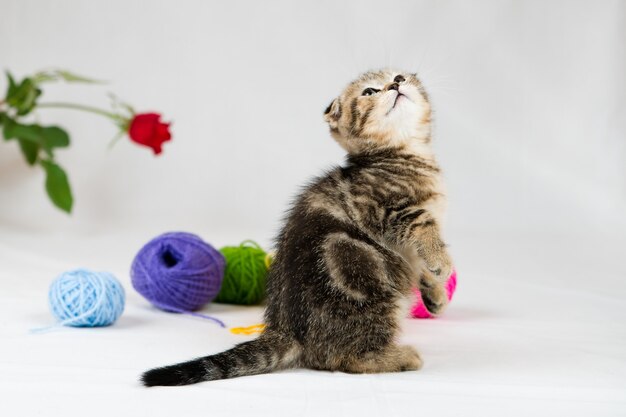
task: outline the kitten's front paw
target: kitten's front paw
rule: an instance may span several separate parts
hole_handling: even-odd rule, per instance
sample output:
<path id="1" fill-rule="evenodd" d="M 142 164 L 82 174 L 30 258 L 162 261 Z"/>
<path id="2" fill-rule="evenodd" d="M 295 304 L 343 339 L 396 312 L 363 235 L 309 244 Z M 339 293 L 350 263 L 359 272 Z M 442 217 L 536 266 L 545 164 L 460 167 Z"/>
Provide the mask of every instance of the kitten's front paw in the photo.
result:
<path id="1" fill-rule="evenodd" d="M 436 281 L 430 281 L 426 275 L 420 282 L 419 288 L 424 305 L 429 312 L 434 315 L 441 314 L 448 304 L 449 301 L 447 295 L 445 285 Z"/>
<path id="2" fill-rule="evenodd" d="M 447 281 L 451 274 L 452 270 L 452 261 L 445 249 L 441 249 L 441 250 L 431 253 L 425 255 L 424 258 L 426 265 L 426 267 L 429 271 L 438 281 L 443 282 Z"/>

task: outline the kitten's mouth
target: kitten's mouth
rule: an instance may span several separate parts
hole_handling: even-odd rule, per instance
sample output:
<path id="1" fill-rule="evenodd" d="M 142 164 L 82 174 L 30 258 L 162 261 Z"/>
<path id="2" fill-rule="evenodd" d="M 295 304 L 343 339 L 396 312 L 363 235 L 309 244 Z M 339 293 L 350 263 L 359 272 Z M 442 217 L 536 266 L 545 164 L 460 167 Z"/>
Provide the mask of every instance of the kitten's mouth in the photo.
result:
<path id="1" fill-rule="evenodd" d="M 394 100 L 393 105 L 389 109 L 387 113 L 388 114 L 394 109 L 400 100 L 400 98 L 403 98 L 408 99 L 408 97 L 404 94 L 398 91 Z"/>
<path id="2" fill-rule="evenodd" d="M 404 94 L 400 93 L 399 92 L 396 96 L 396 97 L 393 104 L 392 108 L 396 108 L 395 107 L 401 97 L 407 97 Z"/>

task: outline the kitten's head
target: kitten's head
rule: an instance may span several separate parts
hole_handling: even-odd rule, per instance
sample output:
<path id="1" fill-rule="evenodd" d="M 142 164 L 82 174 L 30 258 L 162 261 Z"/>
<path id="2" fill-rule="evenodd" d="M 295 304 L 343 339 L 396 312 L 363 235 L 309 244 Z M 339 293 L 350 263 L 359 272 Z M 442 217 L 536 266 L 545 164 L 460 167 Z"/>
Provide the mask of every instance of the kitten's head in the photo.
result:
<path id="1" fill-rule="evenodd" d="M 386 69 L 384 70 L 367 72 L 349 84 L 341 94 L 325 110 L 324 117 L 330 128 L 332 136 L 348 153 L 357 153 L 391 147 L 422 147 L 430 142 L 430 129 L 431 109 L 427 95 L 416 74 Z"/>

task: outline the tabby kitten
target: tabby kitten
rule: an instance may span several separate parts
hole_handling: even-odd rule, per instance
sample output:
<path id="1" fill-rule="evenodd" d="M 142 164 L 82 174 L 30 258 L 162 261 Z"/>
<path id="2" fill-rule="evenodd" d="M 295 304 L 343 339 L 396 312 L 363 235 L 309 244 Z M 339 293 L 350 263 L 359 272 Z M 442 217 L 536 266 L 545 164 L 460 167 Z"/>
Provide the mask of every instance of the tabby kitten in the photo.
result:
<path id="1" fill-rule="evenodd" d="M 187 384 L 270 372 L 275 370 L 298 367 L 354 373 L 368 373 L 416 370 L 422 366 L 422 360 L 414 347 L 398 345 L 399 320 L 406 315 L 412 287 L 419 287 L 429 311 L 437 315 L 448 304 L 444 284 L 451 271 L 451 261 L 440 233 L 441 217 L 446 202 L 438 166 L 431 150 L 431 109 L 427 95 L 416 75 L 388 70 L 364 73 L 350 84 L 326 109 L 324 116 L 333 137 L 348 153 L 346 164 L 314 180 L 296 200 L 277 239 L 277 251 L 268 276 L 267 289 L 266 330 L 255 340 L 242 343 L 227 351 L 183 363 L 150 370 L 143 374 L 142 381 L 146 386 Z"/>

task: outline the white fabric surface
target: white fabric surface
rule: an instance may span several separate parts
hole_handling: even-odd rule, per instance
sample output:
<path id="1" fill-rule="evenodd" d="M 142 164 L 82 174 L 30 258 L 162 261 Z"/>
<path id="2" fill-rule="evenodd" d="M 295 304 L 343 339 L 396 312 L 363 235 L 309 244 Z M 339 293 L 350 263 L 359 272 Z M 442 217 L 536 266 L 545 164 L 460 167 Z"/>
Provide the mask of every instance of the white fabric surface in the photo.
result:
<path id="1" fill-rule="evenodd" d="M 459 286 L 454 301 L 443 317 L 433 320 L 405 319 L 402 339 L 420 350 L 426 365 L 418 372 L 378 375 L 356 375 L 298 370 L 174 388 L 141 388 L 136 379 L 146 369 L 220 351 L 248 338 L 230 333 L 208 321 L 157 311 L 132 290 L 127 271 L 134 252 L 148 237 L 124 235 L 70 239 L 60 236 L 4 234 L 0 246 L 0 414 L 26 416 L 169 416 L 176 415 L 343 416 L 426 415 L 449 416 L 623 416 L 626 412 L 626 287 L 622 260 L 624 241 L 605 240 L 578 242 L 544 239 L 541 243 L 522 238 L 456 236 L 452 247 L 459 271 Z M 114 271 L 127 289 L 127 309 L 117 323 L 109 328 L 87 329 L 65 328 L 42 334 L 30 334 L 28 330 L 53 323 L 46 306 L 47 285 L 59 271 L 80 265 Z M 231 327 L 255 324 L 261 319 L 262 307 L 240 307 L 212 304 L 203 310 L 222 319 Z M 214 241 L 217 245 L 230 241 L 227 235 Z"/>

